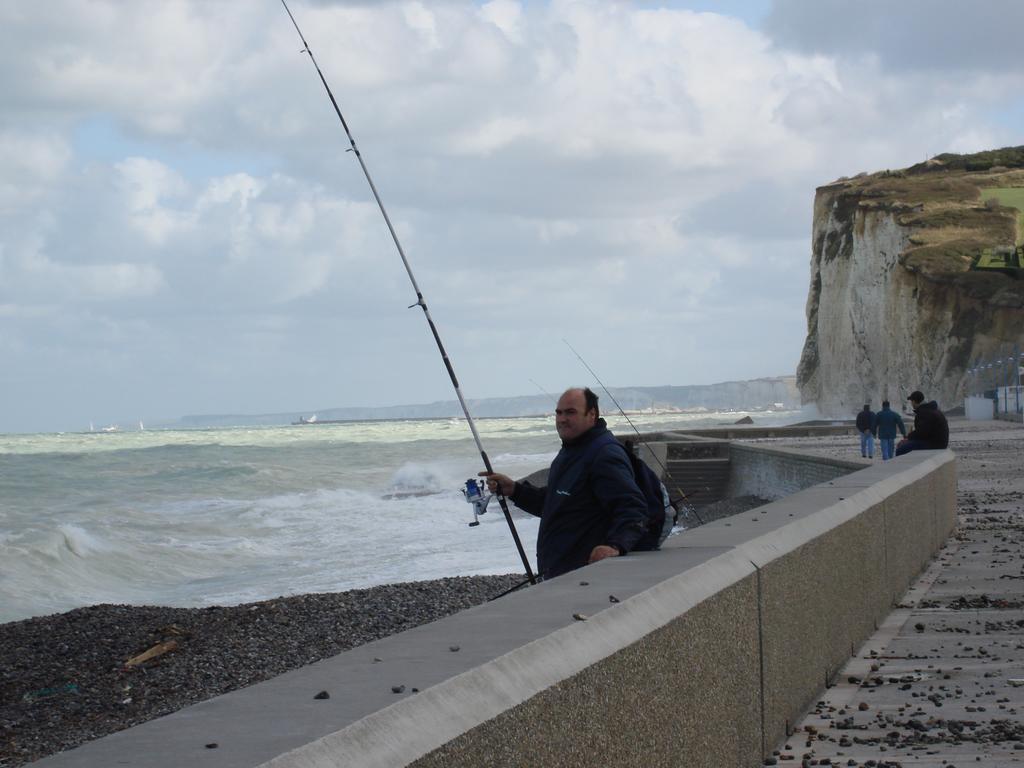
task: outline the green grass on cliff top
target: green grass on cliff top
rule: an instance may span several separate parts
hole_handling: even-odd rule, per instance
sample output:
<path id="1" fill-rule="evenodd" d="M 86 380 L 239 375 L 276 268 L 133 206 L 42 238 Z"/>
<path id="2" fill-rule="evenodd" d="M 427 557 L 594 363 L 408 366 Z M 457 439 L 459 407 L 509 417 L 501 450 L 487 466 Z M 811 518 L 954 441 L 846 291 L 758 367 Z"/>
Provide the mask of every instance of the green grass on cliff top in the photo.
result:
<path id="1" fill-rule="evenodd" d="M 859 175 L 852 179 L 841 179 L 842 195 L 855 199 L 858 207 L 893 210 L 902 225 L 912 230 L 911 245 L 899 258 L 903 265 L 930 278 L 973 285 L 980 277 L 970 271 L 973 262 L 983 249 L 1018 244 L 1024 224 L 1024 145 L 968 155 L 945 154 L 906 169 Z M 1006 290 L 1024 299 L 1024 282 L 1004 275 L 985 276 L 987 290 L 996 287 L 993 278 Z M 999 205 L 984 202 L 989 198 L 998 201 Z"/>
<path id="2" fill-rule="evenodd" d="M 930 172 L 935 169 L 936 163 L 949 170 L 962 170 L 971 172 L 988 171 L 998 167 L 1011 168 L 1024 168 L 1024 146 L 1017 146 L 985 151 L 971 154 L 960 154 L 948 153 L 940 154 L 930 161 L 910 167 L 908 171 L 913 173 Z"/>
<path id="3" fill-rule="evenodd" d="M 1018 209 L 1017 220 L 1016 245 L 1024 244 L 1024 187 L 997 188 L 983 189 L 981 195 L 984 200 L 994 199 L 1002 206 L 1012 207 Z"/>

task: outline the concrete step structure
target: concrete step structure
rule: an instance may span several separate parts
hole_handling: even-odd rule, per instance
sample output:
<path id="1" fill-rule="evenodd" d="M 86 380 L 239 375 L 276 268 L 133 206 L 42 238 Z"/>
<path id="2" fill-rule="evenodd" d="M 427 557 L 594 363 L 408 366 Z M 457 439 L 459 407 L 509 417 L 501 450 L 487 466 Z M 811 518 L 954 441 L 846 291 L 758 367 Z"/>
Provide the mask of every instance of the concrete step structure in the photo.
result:
<path id="1" fill-rule="evenodd" d="M 680 489 L 690 503 L 698 507 L 707 505 L 722 500 L 725 496 L 730 476 L 730 458 L 703 458 L 693 459 L 670 460 L 666 465 L 671 481 L 665 480 L 671 496 L 674 500 Z"/>

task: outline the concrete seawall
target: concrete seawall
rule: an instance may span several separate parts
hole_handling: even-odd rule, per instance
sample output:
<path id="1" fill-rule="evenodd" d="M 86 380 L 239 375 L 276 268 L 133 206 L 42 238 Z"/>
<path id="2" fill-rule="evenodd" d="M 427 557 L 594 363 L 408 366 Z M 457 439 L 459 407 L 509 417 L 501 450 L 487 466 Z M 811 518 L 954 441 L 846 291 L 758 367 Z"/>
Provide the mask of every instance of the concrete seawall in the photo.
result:
<path id="1" fill-rule="evenodd" d="M 955 463 L 952 454 L 943 451 L 872 468 L 808 489 L 749 513 L 702 527 L 672 543 L 671 551 L 725 550 L 634 597 L 629 615 L 615 607 L 604 613 L 617 623 L 652 625 L 667 621 L 619 651 L 417 761 L 415 766 L 532 764 L 567 766 L 585 764 L 588 751 L 615 765 L 756 766 L 865 638 L 870 634 L 951 531 L 955 520 Z M 577 653 L 571 645 L 560 652 Z M 587 631 L 604 632 L 596 624 Z"/>
<path id="2" fill-rule="evenodd" d="M 952 530 L 955 519 L 956 471 L 952 452 L 920 452 L 852 472 L 861 463 L 809 461 L 804 478 L 826 470 L 830 479 L 786 496 L 800 458 L 796 451 L 743 447 L 738 453 L 759 484 L 776 488 L 776 502 L 671 538 L 663 551 L 615 558 L 431 624 L 366 646 L 41 761 L 40 766 L 258 766 L 317 768 L 329 766 L 636 765 L 699 767 L 757 766 L 862 641 L 870 635 Z M 312 700 L 321 688 L 332 692 L 329 701 Z"/>
<path id="3" fill-rule="evenodd" d="M 800 491 L 817 484 L 827 482 L 864 468 L 864 462 L 814 456 L 793 449 L 775 448 L 738 443 L 731 443 L 729 453 L 731 467 L 725 496 L 734 497 L 749 494 L 772 500 Z"/>

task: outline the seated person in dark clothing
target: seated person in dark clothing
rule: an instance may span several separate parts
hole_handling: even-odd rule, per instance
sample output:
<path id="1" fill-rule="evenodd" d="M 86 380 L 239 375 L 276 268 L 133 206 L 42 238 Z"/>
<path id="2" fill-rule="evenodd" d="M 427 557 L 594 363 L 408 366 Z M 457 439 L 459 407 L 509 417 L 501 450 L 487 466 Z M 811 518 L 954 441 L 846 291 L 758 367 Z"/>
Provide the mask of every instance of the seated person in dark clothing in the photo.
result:
<path id="1" fill-rule="evenodd" d="M 599 415 L 598 398 L 590 389 L 573 388 L 566 391 L 557 402 L 555 425 L 563 444 L 549 471 L 547 484 L 544 488 L 518 482 L 503 474 L 480 472 L 486 478 L 490 490 L 500 492 L 525 511 L 541 518 L 537 541 L 537 566 L 542 578 L 550 578 L 600 560 L 625 554 L 635 546 L 647 530 L 647 503 L 636 481 L 627 455 Z"/>
<path id="2" fill-rule="evenodd" d="M 915 413 L 914 428 L 897 447 L 895 455 L 900 456 L 915 450 L 935 450 L 948 448 L 949 434 L 948 423 L 945 416 L 939 409 L 935 401 L 925 402 L 923 393 L 915 390 L 908 398 Z"/>

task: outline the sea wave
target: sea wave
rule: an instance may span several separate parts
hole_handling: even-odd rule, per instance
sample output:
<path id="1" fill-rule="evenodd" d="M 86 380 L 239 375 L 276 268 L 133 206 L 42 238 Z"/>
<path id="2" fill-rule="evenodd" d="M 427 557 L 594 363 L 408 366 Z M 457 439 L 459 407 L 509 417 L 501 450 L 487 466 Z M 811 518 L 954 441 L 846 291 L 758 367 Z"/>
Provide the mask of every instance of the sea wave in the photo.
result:
<path id="1" fill-rule="evenodd" d="M 52 539 L 56 545 L 55 556 L 59 559 L 65 550 L 77 558 L 85 558 L 99 554 L 112 552 L 116 549 L 96 534 L 88 532 L 84 528 L 73 525 L 62 525 L 57 528 L 56 536 Z"/>
<path id="2" fill-rule="evenodd" d="M 459 490 L 482 469 L 480 455 L 463 423 L 413 421 L 356 425 L 3 437 L 0 456 L 0 622 L 102 602 L 196 606 L 240 602 L 303 592 L 336 591 L 384 583 L 465 574 L 522 571 L 522 566 L 502 514 L 494 507 L 471 529 L 472 511 Z M 549 418 L 482 420 L 483 438 L 497 470 L 520 477 L 549 464 L 559 445 Z M 538 520 L 511 508 L 526 552 L 533 552 Z M 693 424 L 694 420 L 652 415 L 652 425 Z"/>
<path id="3" fill-rule="evenodd" d="M 253 499 L 211 498 L 173 501 L 130 510 L 116 520 L 96 516 L 47 529 L 38 527 L 0 541 L 0 622 L 97 603 L 127 603 L 185 605 L 227 604 L 302 592 L 337 591 L 394 581 L 425 579 L 460 573 L 516 571 L 516 556 L 495 557 L 494 550 L 507 547 L 507 529 L 499 514 L 484 515 L 484 525 L 467 529 L 472 513 L 455 486 L 441 479 L 445 474 L 412 464 L 404 469 L 409 482 L 434 488 L 432 495 L 397 497 L 351 489 L 321 489 Z M 534 534 L 523 536 L 530 548 Z"/>
<path id="4" fill-rule="evenodd" d="M 538 464 L 549 465 L 556 455 L 556 452 L 546 452 L 542 453 L 505 453 L 499 454 L 494 457 L 493 462 L 496 466 L 504 464 L 512 464 L 516 465 L 525 464 Z"/>
<path id="5" fill-rule="evenodd" d="M 405 493 L 434 493 L 453 488 L 458 482 L 447 473 L 441 465 L 416 462 L 408 462 L 399 467 L 392 476 L 390 484 L 392 492 Z"/>

